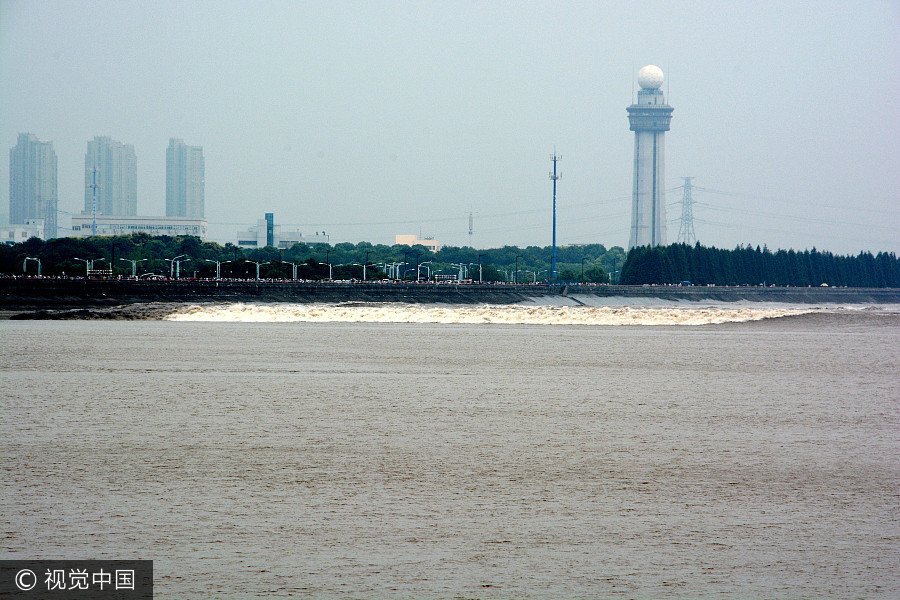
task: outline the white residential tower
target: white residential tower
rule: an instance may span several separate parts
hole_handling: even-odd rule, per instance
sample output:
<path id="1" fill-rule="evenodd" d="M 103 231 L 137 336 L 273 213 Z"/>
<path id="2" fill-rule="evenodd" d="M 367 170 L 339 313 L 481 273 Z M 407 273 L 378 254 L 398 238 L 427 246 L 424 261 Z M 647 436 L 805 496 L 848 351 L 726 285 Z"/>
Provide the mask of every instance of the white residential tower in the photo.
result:
<path id="1" fill-rule="evenodd" d="M 85 157 L 85 191 L 84 212 L 92 215 L 94 211 L 94 199 L 96 196 L 96 214 L 111 216 L 137 216 L 136 154 L 132 144 L 123 144 L 108 137 L 96 137 L 88 142 Z"/>
<path id="2" fill-rule="evenodd" d="M 183 140 L 172 138 L 167 149 L 166 158 L 166 217 L 185 217 L 199 219 L 204 218 L 205 208 L 205 165 L 202 147 L 185 145 Z"/>
<path id="3" fill-rule="evenodd" d="M 11 225 L 22 225 L 42 219 L 45 239 L 57 237 L 57 156 L 50 141 L 41 141 L 31 133 L 19 133 L 16 147 L 10 149 L 9 210 L 9 220 Z"/>

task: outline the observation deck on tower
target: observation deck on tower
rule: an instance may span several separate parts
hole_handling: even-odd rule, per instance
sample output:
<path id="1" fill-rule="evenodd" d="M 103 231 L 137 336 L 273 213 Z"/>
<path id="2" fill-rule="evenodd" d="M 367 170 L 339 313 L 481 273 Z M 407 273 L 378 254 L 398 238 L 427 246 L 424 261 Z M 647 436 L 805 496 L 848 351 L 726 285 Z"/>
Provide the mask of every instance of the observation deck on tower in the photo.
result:
<path id="1" fill-rule="evenodd" d="M 631 131 L 652 131 L 663 132 L 669 130 L 673 108 L 665 103 L 664 95 L 660 88 L 663 82 L 663 73 L 659 68 L 649 64 L 638 73 L 638 82 L 641 88 L 637 95 L 637 102 L 627 108 Z"/>

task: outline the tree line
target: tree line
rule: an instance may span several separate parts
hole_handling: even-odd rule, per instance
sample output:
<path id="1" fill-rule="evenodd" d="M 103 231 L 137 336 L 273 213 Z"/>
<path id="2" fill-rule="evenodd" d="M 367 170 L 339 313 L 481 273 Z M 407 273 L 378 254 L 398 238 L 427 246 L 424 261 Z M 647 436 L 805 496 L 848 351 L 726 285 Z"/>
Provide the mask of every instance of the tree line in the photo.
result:
<path id="1" fill-rule="evenodd" d="M 771 251 L 767 248 L 739 246 L 732 250 L 701 246 L 698 242 L 695 246 L 676 244 L 664 247 L 642 247 L 629 250 L 620 281 L 624 284 L 675 284 L 687 282 L 697 285 L 761 285 L 792 286 L 900 287 L 900 262 L 894 253 L 880 252 L 874 255 L 870 252 L 862 252 L 855 256 L 842 256 L 813 249 L 804 251 L 786 250 Z"/>
<path id="2" fill-rule="evenodd" d="M 173 276 L 177 265 L 181 277 L 214 278 L 218 271 L 222 278 L 254 279 L 259 268 L 259 278 L 276 279 L 298 279 L 364 279 L 416 279 L 416 274 L 433 279 L 460 277 L 489 282 L 517 281 L 522 284 L 549 280 L 552 248 L 536 246 L 483 249 L 448 246 L 435 253 L 422 246 L 374 245 L 369 242 L 307 245 L 297 244 L 285 250 L 272 247 L 244 249 L 229 243 L 203 242 L 197 237 L 152 236 L 140 233 L 126 236 L 41 239 L 33 238 L 18 244 L 0 246 L 0 275 L 37 275 L 39 260 L 43 276 L 85 276 L 91 260 L 96 270 L 110 272 L 112 276 Z M 607 248 L 600 243 L 557 247 L 557 282 L 648 284 L 739 285 L 883 287 L 900 287 L 900 262 L 895 254 L 863 252 L 855 256 L 842 256 L 814 249 L 801 251 L 739 246 L 732 250 L 676 244 L 664 247 L 639 247 L 627 253 L 620 247 Z"/>
<path id="3" fill-rule="evenodd" d="M 298 279 L 363 279 L 392 278 L 414 280 L 417 274 L 434 279 L 459 277 L 490 282 L 518 281 L 524 283 L 548 280 L 552 248 L 535 246 L 482 249 L 448 246 L 435 253 L 422 246 L 374 245 L 369 242 L 307 245 L 298 244 L 286 249 L 270 247 L 246 249 L 228 243 L 224 245 L 189 236 L 154 236 L 138 233 L 124 236 L 73 238 L 58 238 L 45 241 L 35 238 L 14 245 L 0 245 L 0 275 L 37 275 L 39 259 L 42 276 L 87 276 L 89 264 L 98 272 L 110 272 L 112 276 L 153 276 L 170 277 L 179 272 L 181 277 L 214 278 L 218 270 L 222 278 L 254 279 L 259 268 L 259 277 L 266 279 L 292 279 L 295 271 Z M 625 251 L 620 247 L 607 248 L 600 244 L 557 247 L 557 280 L 605 283 L 609 281 L 608 273 L 615 275 L 625 262 Z"/>

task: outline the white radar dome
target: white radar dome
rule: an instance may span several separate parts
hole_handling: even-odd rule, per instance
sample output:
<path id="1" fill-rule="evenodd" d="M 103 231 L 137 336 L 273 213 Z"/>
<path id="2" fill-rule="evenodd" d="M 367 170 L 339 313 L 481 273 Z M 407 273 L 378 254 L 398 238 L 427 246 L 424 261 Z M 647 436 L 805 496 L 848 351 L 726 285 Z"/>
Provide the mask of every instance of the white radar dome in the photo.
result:
<path id="1" fill-rule="evenodd" d="M 658 67 L 654 65 L 647 65 L 639 70 L 637 78 L 638 78 L 638 83 L 642 89 L 658 89 L 662 86 L 664 79 L 663 71 Z"/>

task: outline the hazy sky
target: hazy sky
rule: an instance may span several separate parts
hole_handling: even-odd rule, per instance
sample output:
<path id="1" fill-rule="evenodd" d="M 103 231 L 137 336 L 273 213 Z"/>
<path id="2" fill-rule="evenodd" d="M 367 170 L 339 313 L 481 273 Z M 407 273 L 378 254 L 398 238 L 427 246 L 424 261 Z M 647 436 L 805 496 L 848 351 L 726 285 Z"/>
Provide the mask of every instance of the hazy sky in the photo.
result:
<path id="1" fill-rule="evenodd" d="M 551 153 L 560 153 L 557 243 L 628 244 L 634 140 L 626 116 L 637 69 L 652 62 L 665 70 L 667 100 L 676 109 L 666 139 L 666 184 L 675 189 L 686 175 L 695 177 L 694 209 L 696 236 L 705 245 L 767 244 L 771 248 L 819 248 L 841 253 L 900 249 L 900 5 L 896 1 L 748 2 L 701 1 L 553 2 L 341 2 L 0 1 L 0 125 L 7 150 L 22 131 L 53 142 L 59 161 L 59 209 L 78 213 L 84 204 L 84 157 L 87 141 L 100 134 L 135 146 L 138 164 L 138 213 L 161 216 L 165 209 L 165 152 L 170 136 L 203 147 L 206 163 L 206 209 L 211 238 L 224 243 L 268 212 L 305 233 L 325 230 L 333 241 L 393 243 L 395 233 L 416 233 L 452 245 L 468 245 L 468 214 L 474 210 L 474 246 L 551 244 Z M 677 239 L 682 191 L 674 189 L 667 194 L 670 242 Z M 8 202 L 8 169 L 2 168 L 0 188 Z"/>

